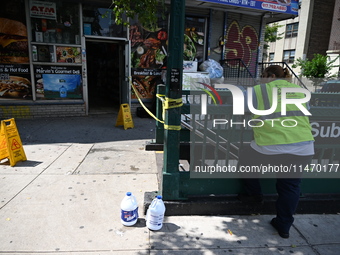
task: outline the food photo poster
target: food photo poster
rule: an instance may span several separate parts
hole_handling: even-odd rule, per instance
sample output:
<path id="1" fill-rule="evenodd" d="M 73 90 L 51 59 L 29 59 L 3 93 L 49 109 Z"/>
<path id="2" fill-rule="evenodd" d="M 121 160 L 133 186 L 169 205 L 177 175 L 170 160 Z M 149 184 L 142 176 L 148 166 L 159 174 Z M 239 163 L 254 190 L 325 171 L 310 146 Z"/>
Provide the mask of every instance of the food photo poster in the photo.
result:
<path id="1" fill-rule="evenodd" d="M 25 17 L 25 9 L 14 8 L 14 3 L 10 1 L 1 4 L 0 13 L 0 38 L 0 100 L 23 99 L 32 99 L 32 89 L 29 71 L 29 57 L 27 33 L 27 29 Z"/>

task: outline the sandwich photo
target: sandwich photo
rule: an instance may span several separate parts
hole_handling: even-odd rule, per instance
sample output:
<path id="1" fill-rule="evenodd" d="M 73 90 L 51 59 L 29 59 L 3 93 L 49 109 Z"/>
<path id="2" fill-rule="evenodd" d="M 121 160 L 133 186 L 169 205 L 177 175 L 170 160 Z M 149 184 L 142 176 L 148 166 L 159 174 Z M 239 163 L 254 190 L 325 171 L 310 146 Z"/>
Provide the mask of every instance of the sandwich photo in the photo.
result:
<path id="1" fill-rule="evenodd" d="M 29 80 L 23 77 L 15 76 L 9 76 L 9 79 L 5 80 L 0 80 L 0 97 L 7 98 L 25 98 L 31 95 L 32 89 L 31 84 Z"/>
<path id="2" fill-rule="evenodd" d="M 4 18 L 0 18 L 0 63 L 29 63 L 28 50 L 27 29 L 25 25 L 18 21 L 10 19 Z"/>

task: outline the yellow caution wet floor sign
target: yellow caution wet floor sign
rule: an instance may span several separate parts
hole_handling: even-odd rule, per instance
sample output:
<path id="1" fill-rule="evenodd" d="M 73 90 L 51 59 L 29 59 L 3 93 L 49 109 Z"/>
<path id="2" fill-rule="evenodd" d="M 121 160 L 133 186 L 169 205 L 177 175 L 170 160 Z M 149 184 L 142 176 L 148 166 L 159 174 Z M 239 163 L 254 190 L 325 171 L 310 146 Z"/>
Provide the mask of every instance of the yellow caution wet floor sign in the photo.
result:
<path id="1" fill-rule="evenodd" d="M 130 109 L 129 104 L 121 104 L 116 123 L 115 127 L 116 126 L 121 126 L 123 125 L 125 130 L 128 128 L 133 128 L 134 126 L 133 120 L 132 118 Z"/>
<path id="2" fill-rule="evenodd" d="M 12 118 L 13 119 L 5 120 L 1 121 L 0 134 L 0 160 L 2 160 L 6 158 L 8 158 L 11 166 L 15 166 L 18 161 L 25 161 L 27 160 L 22 144 L 16 125 L 14 119 Z"/>

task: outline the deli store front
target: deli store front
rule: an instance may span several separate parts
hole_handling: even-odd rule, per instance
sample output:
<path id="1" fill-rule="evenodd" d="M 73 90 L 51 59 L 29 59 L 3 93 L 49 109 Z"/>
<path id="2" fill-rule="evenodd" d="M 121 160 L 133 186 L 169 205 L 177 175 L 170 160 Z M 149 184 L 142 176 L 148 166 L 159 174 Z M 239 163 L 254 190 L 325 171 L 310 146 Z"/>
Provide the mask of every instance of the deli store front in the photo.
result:
<path id="1" fill-rule="evenodd" d="M 16 0 L 3 2 L 0 11 L 0 119 L 13 118 L 51 117 L 70 116 L 81 116 L 93 113 L 110 112 L 115 112 L 121 103 L 129 103 L 128 77 L 130 72 L 129 65 L 129 46 L 126 27 L 115 25 L 113 14 L 107 11 L 107 1 L 96 1 L 96 5 L 92 5 L 91 1 L 80 3 L 76 1 L 33 1 Z"/>

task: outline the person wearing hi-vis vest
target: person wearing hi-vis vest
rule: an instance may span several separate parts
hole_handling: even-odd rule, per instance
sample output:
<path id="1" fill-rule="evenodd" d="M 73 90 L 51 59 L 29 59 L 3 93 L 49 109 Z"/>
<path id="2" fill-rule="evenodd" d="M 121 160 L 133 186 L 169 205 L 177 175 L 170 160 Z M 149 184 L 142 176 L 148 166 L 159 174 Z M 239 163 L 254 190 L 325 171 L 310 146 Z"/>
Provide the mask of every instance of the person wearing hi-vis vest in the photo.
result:
<path id="1" fill-rule="evenodd" d="M 253 122 L 257 121 L 257 126 L 252 128 L 254 137 L 249 146 L 244 147 L 239 153 L 239 170 L 246 169 L 254 166 L 266 170 L 261 173 L 246 175 L 242 179 L 244 184 L 245 194 L 239 194 L 239 199 L 244 202 L 263 203 L 263 195 L 260 183 L 260 177 L 265 178 L 264 175 L 267 170 L 275 170 L 274 178 L 276 178 L 276 189 L 278 196 L 276 203 L 276 217 L 273 218 L 270 223 L 282 238 L 289 238 L 289 232 L 294 220 L 293 216 L 297 208 L 300 194 L 300 187 L 302 171 L 311 161 L 314 154 L 314 139 L 312 135 L 308 116 L 295 104 L 281 104 L 281 95 L 286 92 L 285 99 L 302 99 L 306 96 L 304 93 L 294 92 L 299 86 L 288 81 L 290 76 L 287 70 L 278 65 L 271 65 L 264 70 L 262 77 L 267 83 L 256 85 L 253 89 L 253 109 L 262 110 L 267 110 L 276 107 L 275 111 L 271 111 L 268 115 L 253 115 L 252 120 Z M 275 92 L 277 96 L 277 105 L 273 104 Z M 308 106 L 306 103 L 300 104 L 308 111 Z"/>

